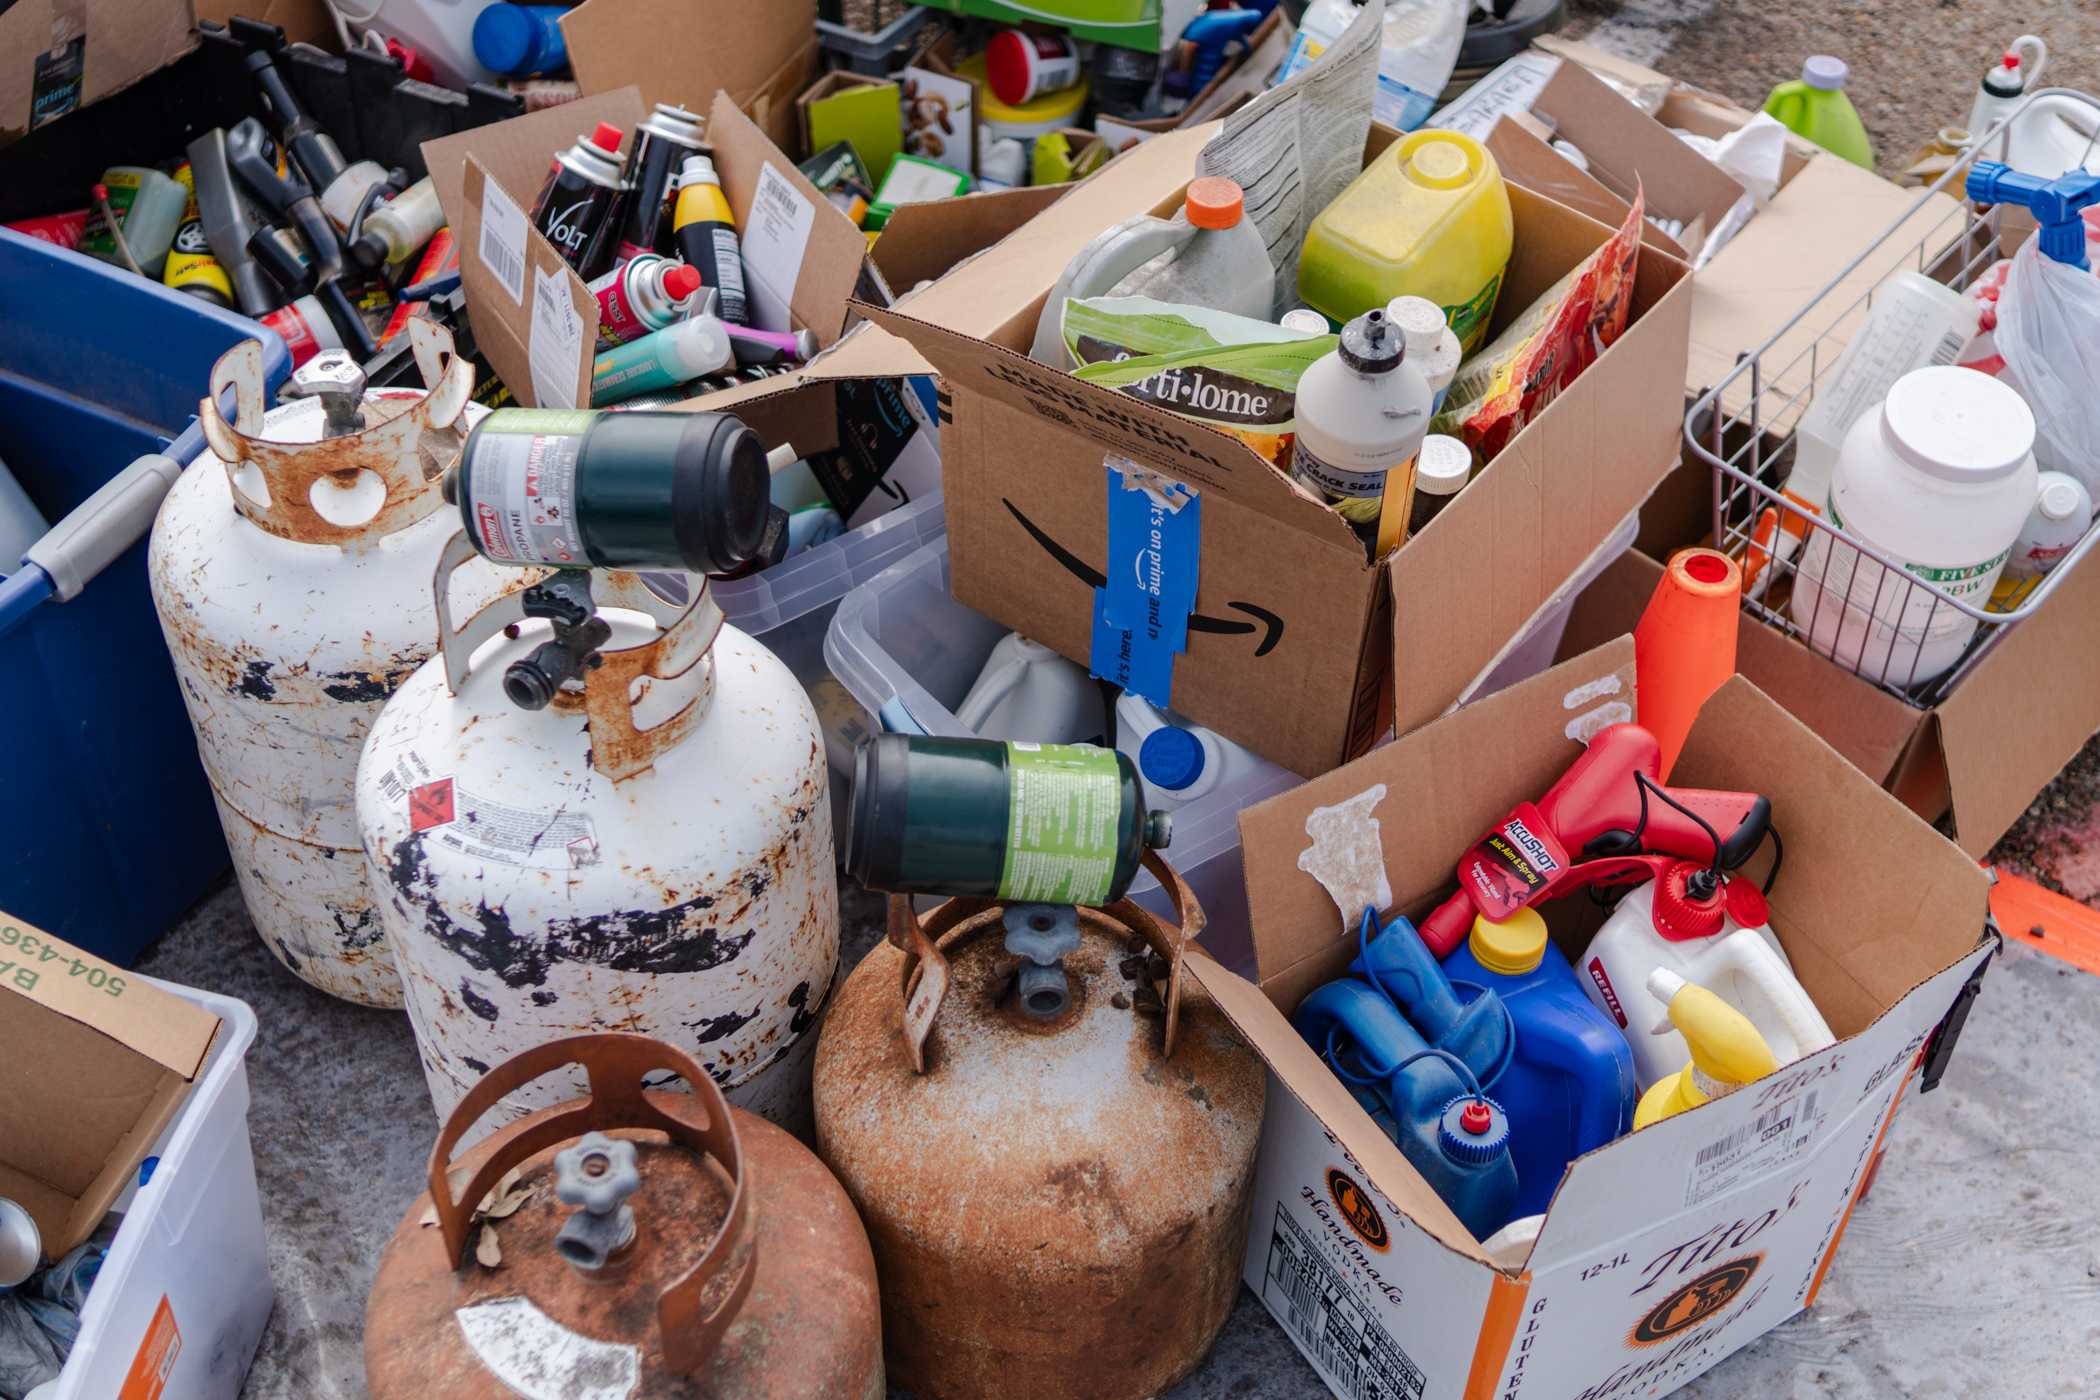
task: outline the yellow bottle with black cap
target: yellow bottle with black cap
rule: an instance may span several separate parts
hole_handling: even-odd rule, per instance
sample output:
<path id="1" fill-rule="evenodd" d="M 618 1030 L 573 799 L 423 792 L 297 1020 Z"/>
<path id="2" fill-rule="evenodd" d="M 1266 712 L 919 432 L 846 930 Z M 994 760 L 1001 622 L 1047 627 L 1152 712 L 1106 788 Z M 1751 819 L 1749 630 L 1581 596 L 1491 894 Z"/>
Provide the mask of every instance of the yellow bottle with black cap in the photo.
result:
<path id="1" fill-rule="evenodd" d="M 1640 1099 L 1633 1124 L 1637 1130 L 1720 1097 L 1779 1069 L 1778 1061 L 1751 1021 L 1712 991 L 1660 967 L 1651 972 L 1646 985 L 1650 994 L 1668 1007 L 1667 1019 L 1655 1031 L 1664 1035 L 1673 1028 L 1684 1036 L 1692 1058 L 1682 1070 L 1655 1083 Z"/>

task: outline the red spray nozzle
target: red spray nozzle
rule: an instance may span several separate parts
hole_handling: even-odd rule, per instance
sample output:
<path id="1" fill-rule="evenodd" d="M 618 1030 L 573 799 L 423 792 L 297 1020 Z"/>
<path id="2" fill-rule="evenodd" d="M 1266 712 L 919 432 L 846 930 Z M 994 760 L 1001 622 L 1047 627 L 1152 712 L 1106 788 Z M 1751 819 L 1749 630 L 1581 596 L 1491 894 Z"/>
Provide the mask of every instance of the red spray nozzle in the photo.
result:
<path id="1" fill-rule="evenodd" d="M 699 272 L 690 266 L 682 263 L 673 266 L 666 271 L 663 282 L 665 293 L 675 302 L 683 301 L 699 289 L 702 281 Z"/>
<path id="2" fill-rule="evenodd" d="M 107 202 L 109 195 L 107 185 L 98 182 L 92 188 L 92 198 L 98 202 Z"/>
<path id="3" fill-rule="evenodd" d="M 612 123 L 599 121 L 590 138 L 590 143 L 609 153 L 616 154 L 619 150 L 623 137 L 621 129 Z"/>

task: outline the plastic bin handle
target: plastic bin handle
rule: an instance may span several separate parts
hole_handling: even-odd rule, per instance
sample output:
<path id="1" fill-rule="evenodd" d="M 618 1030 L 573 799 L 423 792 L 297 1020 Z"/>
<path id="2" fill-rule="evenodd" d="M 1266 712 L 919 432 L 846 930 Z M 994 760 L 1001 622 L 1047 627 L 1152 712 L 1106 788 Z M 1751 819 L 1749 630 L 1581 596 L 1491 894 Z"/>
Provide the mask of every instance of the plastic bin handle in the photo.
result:
<path id="1" fill-rule="evenodd" d="M 54 597 L 60 602 L 71 601 L 88 583 L 148 531 L 162 501 L 184 468 L 175 458 L 165 453 L 150 453 L 137 458 L 49 530 L 25 553 L 24 561 L 42 569 L 52 580 Z"/>

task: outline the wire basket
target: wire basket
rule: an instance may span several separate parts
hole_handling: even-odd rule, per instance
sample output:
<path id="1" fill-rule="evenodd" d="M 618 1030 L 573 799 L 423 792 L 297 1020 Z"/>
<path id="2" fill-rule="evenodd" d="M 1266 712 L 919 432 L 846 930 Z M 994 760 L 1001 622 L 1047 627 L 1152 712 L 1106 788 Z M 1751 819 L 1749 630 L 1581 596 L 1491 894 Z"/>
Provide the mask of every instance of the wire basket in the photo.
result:
<path id="1" fill-rule="evenodd" d="M 1894 273 L 1908 268 L 1963 292 L 1999 259 L 2010 257 L 2026 234 L 2024 221 L 2008 229 L 2005 207 L 1976 208 L 1962 197 L 1973 162 L 2009 151 L 2011 129 L 2029 103 L 2058 95 L 2087 103 L 2100 130 L 2100 99 L 2064 88 L 2035 93 L 1959 158 L 1922 196 L 1763 344 L 1739 357 L 1728 374 L 1696 401 L 1686 418 L 1686 444 L 1713 472 L 1712 540 L 1744 567 L 1744 610 L 1851 672 L 1921 708 L 1934 706 L 2010 629 L 2036 611 L 2100 538 L 2093 526 L 2032 590 L 2005 611 L 1989 611 L 1988 575 L 1963 570 L 1938 580 L 1927 578 L 1824 517 L 1805 512 L 1781 492 L 1795 457 L 1799 422 Z M 1885 267 L 1883 276 L 1861 291 L 1858 274 L 1866 267 Z M 1797 550 L 1776 536 L 1791 532 L 1801 537 Z"/>

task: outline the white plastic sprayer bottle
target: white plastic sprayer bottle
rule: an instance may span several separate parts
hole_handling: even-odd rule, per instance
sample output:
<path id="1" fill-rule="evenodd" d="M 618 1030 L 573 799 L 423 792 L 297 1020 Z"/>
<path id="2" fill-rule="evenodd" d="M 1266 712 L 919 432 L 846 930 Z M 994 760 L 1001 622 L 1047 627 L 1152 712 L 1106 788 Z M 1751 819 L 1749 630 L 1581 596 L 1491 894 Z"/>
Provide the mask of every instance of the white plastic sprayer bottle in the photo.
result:
<path id="1" fill-rule="evenodd" d="M 1752 1021 L 1782 1065 L 1831 1045 L 1835 1038 L 1807 992 L 1801 987 L 1768 920 L 1766 901 L 1748 881 L 1731 876 L 1708 897 L 1700 893 L 1704 867 L 1682 862 L 1658 878 L 1634 889 L 1620 902 L 1580 959 L 1578 980 L 1589 1000 L 1626 1032 L 1634 1053 L 1637 1084 L 1643 1089 L 1683 1067 L 1690 1055 L 1681 1035 L 1646 1033 L 1666 1015 L 1666 1007 L 1648 992 L 1649 974 L 1662 967 L 1714 991 Z"/>
<path id="2" fill-rule="evenodd" d="M 1875 682 L 1907 687 L 1939 677 L 1959 661 L 1979 623 L 1915 583 L 1921 579 L 1978 606 L 1988 599 L 2037 498 L 2034 415 L 2018 393 L 1997 379 L 1959 367 L 1935 366 L 1913 371 L 1896 382 L 1881 406 L 1853 423 L 1840 454 L 1825 516 L 1901 564 L 1906 573 L 1895 574 L 1826 531 L 1817 531 L 1804 548 L 1790 606 L 1811 647 Z"/>
<path id="3" fill-rule="evenodd" d="M 1068 369 L 1072 363 L 1063 338 L 1063 309 L 1067 300 L 1109 295 L 1147 297 L 1160 302 L 1208 307 L 1263 320 L 1271 319 L 1275 302 L 1274 269 L 1259 230 L 1244 215 L 1242 190 L 1233 180 L 1202 176 L 1188 185 L 1182 215 L 1169 221 L 1143 214 L 1115 225 L 1094 238 L 1069 264 L 1045 303 L 1030 356 L 1038 362 Z"/>
<path id="4" fill-rule="evenodd" d="M 1295 404 L 1297 428 L 1292 467 L 1292 477 L 1318 491 L 1374 545 L 1373 558 L 1381 557 L 1404 539 L 1411 503 L 1415 459 L 1427 433 L 1433 397 L 1429 384 L 1408 359 L 1406 340 L 1381 309 L 1372 309 L 1347 323 L 1335 350 L 1313 364 L 1300 378 Z"/>

